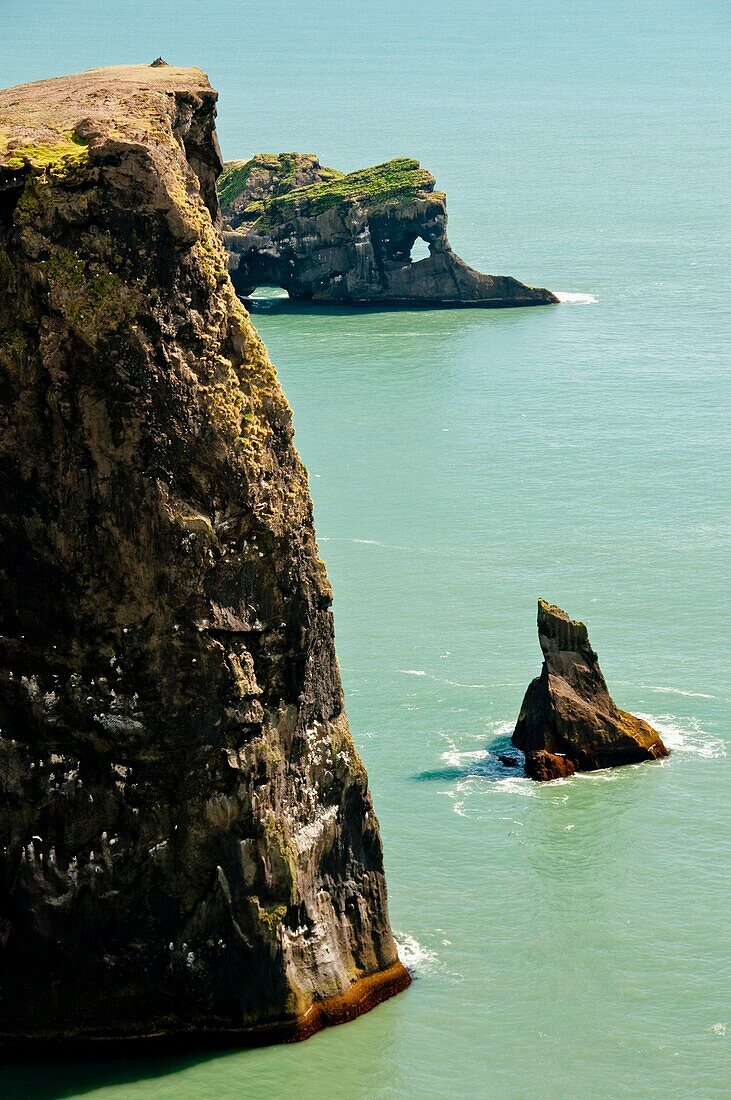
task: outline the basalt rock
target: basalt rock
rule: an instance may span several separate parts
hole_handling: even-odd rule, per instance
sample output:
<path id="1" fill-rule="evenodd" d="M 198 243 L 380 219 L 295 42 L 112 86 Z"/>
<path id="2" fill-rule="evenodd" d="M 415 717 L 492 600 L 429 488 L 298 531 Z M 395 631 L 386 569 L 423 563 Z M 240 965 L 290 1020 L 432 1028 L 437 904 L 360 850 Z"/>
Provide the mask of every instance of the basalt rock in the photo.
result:
<path id="1" fill-rule="evenodd" d="M 528 687 L 512 739 L 514 744 L 525 753 L 526 771 L 531 778 L 544 781 L 571 775 L 576 771 L 588 771 L 666 757 L 668 752 L 659 735 L 648 723 L 618 708 L 610 696 L 595 653 L 589 643 L 586 625 L 572 620 L 560 608 L 538 600 L 538 633 L 544 661 L 541 673 Z"/>
<path id="2" fill-rule="evenodd" d="M 246 297 L 263 284 L 285 288 L 292 299 L 345 304 L 416 304 L 438 306 L 502 307 L 552 304 L 559 300 L 548 290 L 529 287 L 512 278 L 484 275 L 470 268 L 452 250 L 446 234 L 447 216 L 445 194 L 435 191 L 435 178 L 414 160 L 402 158 L 347 174 L 323 166 L 310 154 L 261 154 L 249 160 L 228 163 L 219 181 L 224 234 L 232 280 L 240 296 Z M 412 249 L 418 238 L 428 246 L 429 256 L 412 261 Z"/>
<path id="3" fill-rule="evenodd" d="M 214 126 L 216 95 L 202 72 L 158 65 L 97 71 L 0 92 L 0 1045 L 74 1040 L 192 1035 L 247 1041 L 299 1037 L 357 1014 L 408 984 L 389 925 L 380 836 L 365 773 L 349 732 L 333 641 L 330 585 L 317 552 L 306 474 L 293 446 L 290 411 L 264 348 L 231 284 L 218 231 L 216 181 L 221 166 Z"/>

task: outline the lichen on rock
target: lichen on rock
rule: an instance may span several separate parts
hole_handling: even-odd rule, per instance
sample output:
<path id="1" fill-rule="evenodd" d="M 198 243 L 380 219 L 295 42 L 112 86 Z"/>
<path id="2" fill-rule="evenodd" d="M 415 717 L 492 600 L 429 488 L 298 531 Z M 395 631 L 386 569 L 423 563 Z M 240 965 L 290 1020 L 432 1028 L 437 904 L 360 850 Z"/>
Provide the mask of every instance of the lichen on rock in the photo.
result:
<path id="1" fill-rule="evenodd" d="M 357 1014 L 408 984 L 389 926 L 380 837 L 365 773 L 349 734 L 333 640 L 330 588 L 317 552 L 307 478 L 292 442 L 291 415 L 266 352 L 231 284 L 217 229 L 215 95 L 202 71 L 155 65 L 97 71 L 0 92 L 0 767 L 0 1042 L 216 1033 L 240 1041 L 298 1037 Z"/>
<path id="2" fill-rule="evenodd" d="M 409 304 L 484 307 L 543 305 L 558 301 L 550 291 L 527 286 L 510 277 L 484 275 L 467 266 L 453 251 L 446 234 L 446 196 L 435 189 L 435 178 L 414 159 L 400 158 L 345 174 L 322 166 L 313 154 L 260 154 L 248 160 L 227 163 L 219 183 L 224 236 L 233 283 L 244 298 L 261 285 L 282 286 L 293 299 L 350 304 Z M 413 246 L 419 238 L 429 247 L 429 255 L 420 260 L 411 259 Z"/>

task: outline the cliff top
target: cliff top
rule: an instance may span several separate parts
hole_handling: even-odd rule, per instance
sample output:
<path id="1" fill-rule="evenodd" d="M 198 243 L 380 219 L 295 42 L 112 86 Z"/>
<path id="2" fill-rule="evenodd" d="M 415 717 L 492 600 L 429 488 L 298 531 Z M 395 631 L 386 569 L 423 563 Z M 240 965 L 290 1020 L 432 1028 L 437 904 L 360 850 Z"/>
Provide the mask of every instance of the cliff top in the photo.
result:
<path id="1" fill-rule="evenodd" d="M 355 171 L 324 182 L 293 190 L 276 198 L 267 209 L 267 216 L 277 221 L 285 221 L 292 216 L 298 206 L 305 207 L 309 216 L 316 216 L 341 203 L 356 201 L 369 206 L 375 206 L 397 201 L 410 200 L 434 191 L 435 179 L 428 170 L 421 168 L 418 161 L 410 158 L 397 158 L 388 162 Z"/>
<path id="2" fill-rule="evenodd" d="M 574 652 L 589 648 L 589 644 L 587 627 L 583 622 L 572 620 L 566 612 L 557 606 L 550 604 L 543 599 L 539 599 L 537 620 L 540 645 L 544 656 L 550 652 Z"/>
<path id="3" fill-rule="evenodd" d="M 265 173 L 273 177 L 269 195 L 256 195 L 257 201 L 244 205 L 242 221 L 256 222 L 258 228 L 265 229 L 288 222 L 298 213 L 308 217 L 315 217 L 333 208 L 352 203 L 373 207 L 430 197 L 434 192 L 435 180 L 429 171 L 421 167 L 418 160 L 403 157 L 345 174 L 331 168 L 323 168 L 312 154 L 287 153 L 283 154 L 259 154 L 247 161 L 229 162 L 219 181 L 219 196 L 224 217 L 233 210 L 238 200 L 246 199 L 249 182 Z M 315 178 L 300 185 L 300 178 L 308 173 Z"/>
<path id="4" fill-rule="evenodd" d="M 95 69 L 79 74 L 20 85 L 0 92 L 0 166 L 16 170 L 27 164 L 43 168 L 59 161 L 83 159 L 88 144 L 98 137 L 117 137 L 128 140 L 149 141 L 157 132 L 159 115 L 154 105 L 171 94 L 180 94 L 216 96 L 205 73 L 197 68 L 181 68 L 165 65 L 135 65 Z"/>
<path id="5" fill-rule="evenodd" d="M 241 220 L 252 221 L 259 217 L 264 208 L 261 193 L 265 188 L 273 196 L 315 183 L 343 177 L 343 173 L 335 169 L 321 166 L 315 154 L 292 152 L 286 152 L 281 154 L 259 153 L 250 159 L 227 162 L 218 182 L 219 200 L 224 217 L 236 213 L 241 214 Z"/>

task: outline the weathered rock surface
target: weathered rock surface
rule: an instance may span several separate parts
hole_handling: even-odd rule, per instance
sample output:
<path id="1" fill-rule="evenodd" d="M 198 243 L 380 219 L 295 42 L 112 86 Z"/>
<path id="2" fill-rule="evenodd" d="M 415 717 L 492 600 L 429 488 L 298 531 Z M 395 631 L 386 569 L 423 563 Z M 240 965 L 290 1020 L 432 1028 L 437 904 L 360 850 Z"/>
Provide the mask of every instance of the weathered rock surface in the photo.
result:
<path id="1" fill-rule="evenodd" d="M 528 287 L 512 278 L 484 275 L 467 266 L 452 250 L 446 234 L 446 195 L 435 190 L 435 178 L 414 160 L 403 158 L 345 175 L 334 169 L 323 168 L 312 154 L 260 154 L 249 160 L 228 163 L 219 183 L 225 240 L 233 284 L 244 298 L 260 285 L 282 286 L 293 299 L 352 304 L 392 303 L 449 306 L 494 307 L 540 305 L 559 301 L 549 290 Z M 429 256 L 414 262 L 410 253 L 418 238 L 429 246 Z"/>
<path id="2" fill-rule="evenodd" d="M 214 126 L 216 96 L 202 72 L 160 65 L 97 71 L 0 92 L 0 1043 L 196 1033 L 250 1040 L 300 1036 L 363 1011 L 408 984 L 389 926 L 380 837 L 364 770 L 349 733 L 334 646 L 330 588 L 317 553 L 306 474 L 293 447 L 290 412 L 261 341 L 233 291 L 217 230 L 216 178 L 221 167 Z"/>
<path id="3" fill-rule="evenodd" d="M 618 708 L 610 696 L 595 653 L 590 645 L 585 624 L 572 620 L 560 608 L 538 600 L 538 633 L 544 661 L 541 673 L 528 687 L 512 739 L 514 744 L 525 753 L 526 771 L 531 778 L 544 781 L 571 775 L 576 771 L 587 771 L 663 758 L 669 754 L 659 735 L 648 723 Z"/>

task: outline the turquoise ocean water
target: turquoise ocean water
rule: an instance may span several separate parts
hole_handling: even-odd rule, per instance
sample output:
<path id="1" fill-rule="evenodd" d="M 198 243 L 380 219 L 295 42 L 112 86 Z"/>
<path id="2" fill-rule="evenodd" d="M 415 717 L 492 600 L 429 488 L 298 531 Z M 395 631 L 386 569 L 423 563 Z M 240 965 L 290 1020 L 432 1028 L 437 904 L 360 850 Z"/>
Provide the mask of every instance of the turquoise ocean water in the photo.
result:
<path id="1" fill-rule="evenodd" d="M 345 170 L 404 154 L 419 157 L 448 193 L 452 244 L 474 266 L 597 300 L 526 311 L 258 311 L 256 317 L 294 409 L 298 445 L 310 472 L 321 546 L 335 589 L 337 640 L 353 732 L 370 774 L 385 845 L 393 924 L 417 979 L 409 991 L 355 1022 L 294 1046 L 147 1061 L 0 1069 L 0 1096 L 39 1098 L 86 1096 L 107 1100 L 494 1098 L 679 1100 L 731 1096 L 731 813 L 731 718 L 729 544 L 731 535 L 729 345 L 729 9 L 722 2 L 623 2 L 321 2 L 1 0 L 0 60 L 3 85 L 106 64 L 153 60 L 202 65 L 221 93 L 219 127 L 225 157 L 299 148 Z M 586 621 L 617 703 L 651 719 L 674 751 L 669 761 L 537 787 L 501 767 L 493 754 L 507 739 L 528 682 L 540 667 L 534 604 L 540 594 Z"/>

